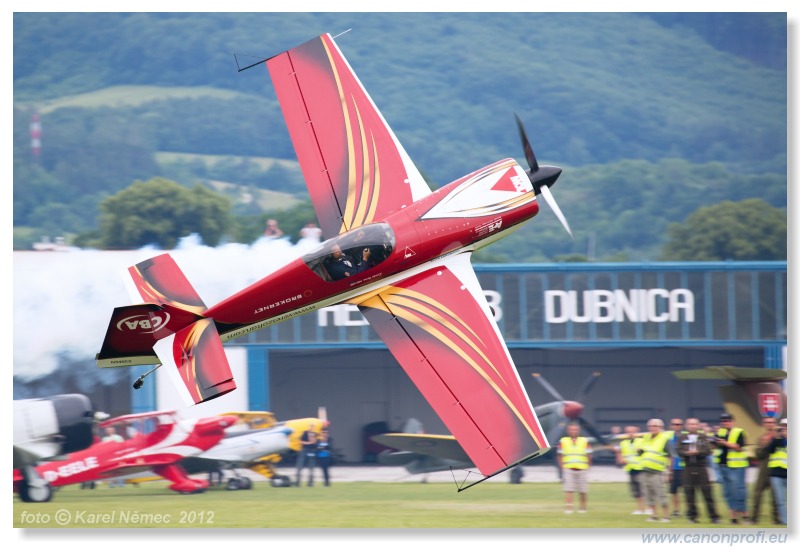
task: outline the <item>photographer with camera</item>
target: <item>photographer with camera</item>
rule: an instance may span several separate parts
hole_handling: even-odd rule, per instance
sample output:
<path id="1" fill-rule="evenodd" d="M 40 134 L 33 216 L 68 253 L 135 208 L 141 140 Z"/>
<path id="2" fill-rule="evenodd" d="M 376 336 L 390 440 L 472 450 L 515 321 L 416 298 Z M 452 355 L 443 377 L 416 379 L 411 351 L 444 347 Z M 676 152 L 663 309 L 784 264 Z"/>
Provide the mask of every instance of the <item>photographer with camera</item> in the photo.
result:
<path id="1" fill-rule="evenodd" d="M 770 473 L 770 480 L 778 509 L 779 518 L 782 525 L 787 525 L 787 496 L 788 464 L 787 439 L 788 422 L 785 417 L 780 422 L 776 431 L 775 436 L 772 440 L 767 449 L 770 452 L 768 466 Z"/>
<path id="2" fill-rule="evenodd" d="M 684 460 L 685 464 L 683 471 L 683 485 L 688 509 L 687 516 L 692 523 L 698 523 L 698 508 L 696 502 L 696 491 L 700 492 L 705 501 L 706 509 L 712 523 L 716 524 L 721 523 L 716 508 L 711 483 L 708 476 L 707 461 L 712 452 L 712 444 L 708 436 L 699 430 L 700 421 L 696 418 L 687 418 L 686 423 L 687 432 L 683 433 L 677 448 L 677 454 Z"/>

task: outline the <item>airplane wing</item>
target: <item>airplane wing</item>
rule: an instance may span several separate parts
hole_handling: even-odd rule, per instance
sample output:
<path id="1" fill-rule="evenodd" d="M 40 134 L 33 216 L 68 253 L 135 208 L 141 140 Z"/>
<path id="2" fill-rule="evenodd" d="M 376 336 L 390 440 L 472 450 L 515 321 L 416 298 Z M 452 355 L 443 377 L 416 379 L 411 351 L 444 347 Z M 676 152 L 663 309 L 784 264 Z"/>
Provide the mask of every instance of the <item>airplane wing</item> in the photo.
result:
<path id="1" fill-rule="evenodd" d="M 227 431 L 231 432 L 239 431 L 237 428 L 248 429 L 265 429 L 273 426 L 278 422 L 275 416 L 272 412 L 262 411 L 234 411 L 232 412 L 223 413 L 223 416 L 235 416 L 238 420 L 234 426 Z"/>
<path id="2" fill-rule="evenodd" d="M 695 380 L 716 379 L 736 381 L 782 380 L 787 378 L 787 372 L 780 369 L 752 368 L 744 367 L 722 366 L 709 366 L 704 368 L 676 371 L 672 373 L 676 378 L 684 380 Z"/>
<path id="3" fill-rule="evenodd" d="M 60 444 L 53 442 L 34 442 L 30 443 L 13 444 L 13 468 L 16 469 L 35 464 L 45 458 L 57 455 L 60 449 Z"/>
<path id="4" fill-rule="evenodd" d="M 397 433 L 386 433 L 370 437 L 372 440 L 382 445 L 396 449 L 398 451 L 385 451 L 377 458 L 380 464 L 405 466 L 410 473 L 427 473 L 446 470 L 451 467 L 458 468 L 467 468 L 474 464 L 454 436 L 447 435 Z M 592 436 L 588 440 L 594 452 L 613 451 L 613 446 L 600 443 Z"/>
<path id="5" fill-rule="evenodd" d="M 471 264 L 469 253 L 446 257 L 429 269 L 399 282 L 353 300 L 378 334 L 483 475 L 489 477 L 548 450 L 549 445 L 490 310 Z"/>
<path id="6" fill-rule="evenodd" d="M 453 436 L 425 434 L 388 433 L 372 436 L 371 439 L 379 444 L 394 448 L 400 451 L 438 458 L 451 461 L 472 464 L 471 460 L 463 448 Z"/>
<path id="7" fill-rule="evenodd" d="M 326 33 L 270 59 L 266 62 L 322 230 L 326 239 L 384 216 L 429 194 L 430 189 L 414 165 L 331 37 Z"/>

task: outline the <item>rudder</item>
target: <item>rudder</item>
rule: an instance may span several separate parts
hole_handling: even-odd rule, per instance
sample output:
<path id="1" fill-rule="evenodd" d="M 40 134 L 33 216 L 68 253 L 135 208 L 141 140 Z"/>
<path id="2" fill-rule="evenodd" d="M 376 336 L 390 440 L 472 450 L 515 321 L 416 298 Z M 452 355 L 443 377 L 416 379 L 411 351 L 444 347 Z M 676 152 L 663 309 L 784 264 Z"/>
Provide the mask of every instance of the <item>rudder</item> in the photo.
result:
<path id="1" fill-rule="evenodd" d="M 174 333 L 201 318 L 199 315 L 169 305 L 141 304 L 139 305 L 118 307 L 114 309 L 101 350 L 96 356 L 97 365 L 102 368 L 157 364 L 159 360 L 153 349 L 157 341 Z"/>

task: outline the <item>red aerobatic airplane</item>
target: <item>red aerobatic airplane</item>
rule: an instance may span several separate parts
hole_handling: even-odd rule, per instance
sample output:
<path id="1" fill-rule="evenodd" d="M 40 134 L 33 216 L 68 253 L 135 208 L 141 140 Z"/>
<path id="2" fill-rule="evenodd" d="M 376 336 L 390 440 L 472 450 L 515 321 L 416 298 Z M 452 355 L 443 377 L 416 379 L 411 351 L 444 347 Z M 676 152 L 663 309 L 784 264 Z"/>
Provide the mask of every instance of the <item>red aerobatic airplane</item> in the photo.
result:
<path id="1" fill-rule="evenodd" d="M 314 250 L 214 306 L 207 307 L 168 253 L 129 267 L 129 289 L 134 300 L 145 304 L 115 308 L 97 362 L 100 367 L 165 364 L 188 404 L 201 403 L 236 389 L 222 346 L 225 341 L 339 302 L 356 304 L 483 475 L 490 477 L 547 451 L 549 446 L 469 260 L 472 252 L 512 232 L 539 212 L 537 195 L 542 194 L 569 233 L 569 226 L 549 192 L 562 169 L 538 164 L 519 118 L 517 122 L 529 170 L 507 157 L 432 192 L 330 36 L 326 34 L 265 60 L 326 241 Z"/>
<path id="2" fill-rule="evenodd" d="M 122 416 L 102 422 L 98 426 L 103 433 L 107 431 L 115 433 L 118 437 L 97 442 L 85 450 L 69 454 L 62 460 L 43 463 L 35 468 L 37 474 L 49 484 L 46 489 L 33 494 L 20 493 L 20 487 L 24 479 L 21 470 L 14 470 L 14 489 L 27 502 L 42 502 L 50 500 L 53 487 L 100 480 L 145 471 L 152 471 L 172 482 L 169 488 L 180 493 L 192 493 L 204 491 L 209 485 L 208 481 L 191 479 L 178 463 L 185 458 L 199 454 L 216 446 L 225 435 L 225 429 L 237 422 L 237 416 L 218 416 L 200 419 L 179 419 L 174 411 L 157 411 Z"/>

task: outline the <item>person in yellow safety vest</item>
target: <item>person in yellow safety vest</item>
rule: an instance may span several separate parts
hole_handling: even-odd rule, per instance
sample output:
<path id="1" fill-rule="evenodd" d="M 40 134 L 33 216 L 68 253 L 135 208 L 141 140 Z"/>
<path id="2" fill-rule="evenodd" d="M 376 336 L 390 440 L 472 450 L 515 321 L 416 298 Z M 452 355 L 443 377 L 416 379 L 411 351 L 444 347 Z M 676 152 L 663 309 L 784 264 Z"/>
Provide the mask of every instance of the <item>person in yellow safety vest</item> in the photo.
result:
<path id="1" fill-rule="evenodd" d="M 623 466 L 629 477 L 629 485 L 631 494 L 636 502 L 636 509 L 631 513 L 634 515 L 640 515 L 645 513 L 640 480 L 640 476 L 642 469 L 639 458 L 638 447 L 640 440 L 638 437 L 639 428 L 634 425 L 629 425 L 624 428 L 623 438 L 615 448 L 616 458 L 617 464 Z"/>
<path id="2" fill-rule="evenodd" d="M 670 434 L 664 431 L 664 424 L 662 419 L 652 418 L 647 422 L 648 432 L 641 439 L 639 450 L 642 473 L 640 474 L 644 491 L 645 504 L 652 510 L 648 521 L 670 522 L 668 503 L 665 493 L 665 476 L 670 464 L 670 449 L 668 445 Z M 658 506 L 662 506 L 663 516 L 659 519 L 657 513 Z"/>
<path id="3" fill-rule="evenodd" d="M 730 521 L 734 524 L 748 521 L 747 514 L 747 489 L 745 480 L 746 470 L 750 463 L 744 448 L 746 441 L 746 433 L 740 428 L 733 426 L 733 415 L 724 412 L 720 417 L 720 427 L 715 436 L 715 444 L 720 452 L 715 456 L 715 460 L 719 465 L 719 471 L 723 487 L 723 493 L 730 512 Z"/>
<path id="4" fill-rule="evenodd" d="M 768 466 L 770 471 L 770 480 L 778 508 L 779 518 L 783 525 L 787 525 L 787 491 L 788 469 L 788 438 L 787 434 L 788 426 L 788 420 L 785 418 L 780 421 L 775 437 L 772 440 L 769 446 L 770 452 Z"/>
<path id="5" fill-rule="evenodd" d="M 573 496 L 576 491 L 580 494 L 580 504 L 579 513 L 586 513 L 587 509 L 588 481 L 588 471 L 591 465 L 591 457 L 592 449 L 589 444 L 588 439 L 579 435 L 580 431 L 579 426 L 575 423 L 570 423 L 567 427 L 567 436 L 561 438 L 558 444 L 558 463 L 562 473 L 562 478 L 565 494 L 565 513 L 569 514 L 573 513 Z"/>

